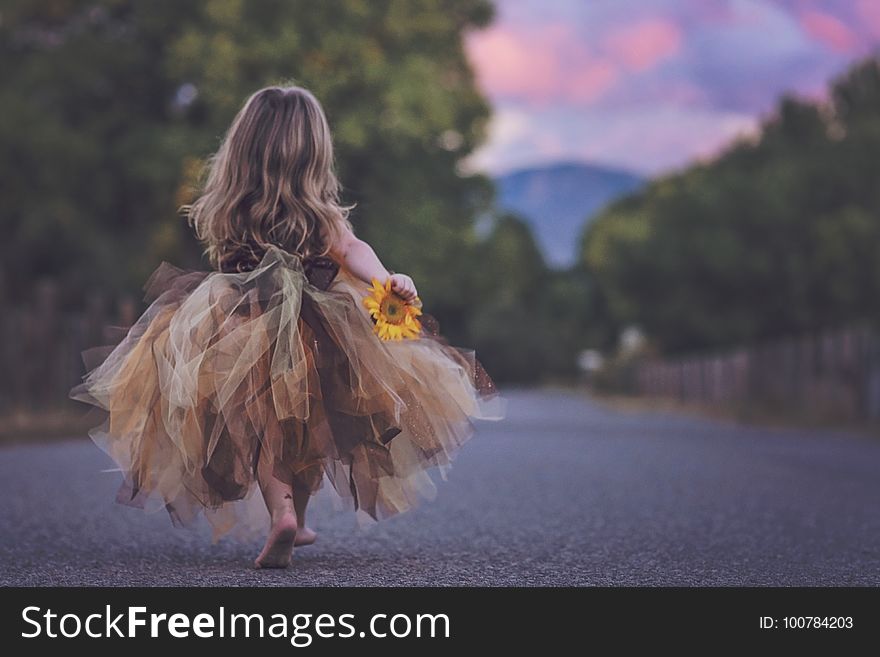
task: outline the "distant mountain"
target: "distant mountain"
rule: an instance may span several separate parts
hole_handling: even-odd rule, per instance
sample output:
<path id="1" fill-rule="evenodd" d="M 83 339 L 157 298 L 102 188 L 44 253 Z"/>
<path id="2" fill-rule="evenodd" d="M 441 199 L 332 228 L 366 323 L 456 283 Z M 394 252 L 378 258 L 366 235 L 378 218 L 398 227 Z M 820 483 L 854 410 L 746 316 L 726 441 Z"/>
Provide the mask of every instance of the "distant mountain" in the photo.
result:
<path id="1" fill-rule="evenodd" d="M 585 226 L 594 215 L 611 201 L 638 189 L 645 183 L 644 179 L 632 173 L 578 162 L 562 162 L 547 166 L 521 169 L 495 178 L 499 193 L 497 203 L 500 209 L 516 213 L 528 221 L 548 263 L 556 267 L 568 266 L 574 262 L 579 239 Z"/>

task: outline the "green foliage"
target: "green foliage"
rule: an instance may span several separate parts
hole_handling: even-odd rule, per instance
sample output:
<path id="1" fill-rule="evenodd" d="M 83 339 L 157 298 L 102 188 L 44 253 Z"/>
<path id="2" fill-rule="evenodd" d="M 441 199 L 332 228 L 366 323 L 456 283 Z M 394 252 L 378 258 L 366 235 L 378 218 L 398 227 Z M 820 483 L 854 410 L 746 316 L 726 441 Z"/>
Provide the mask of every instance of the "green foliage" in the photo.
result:
<path id="1" fill-rule="evenodd" d="M 551 378 L 574 376 L 577 353 L 596 338 L 587 331 L 592 314 L 590 284 L 581 270 L 553 271 L 546 266 L 527 224 L 517 217 L 509 214 L 497 218 L 491 234 L 476 250 L 476 261 L 469 271 L 472 278 L 469 288 L 475 299 L 468 308 L 466 318 L 467 336 L 477 347 L 479 357 L 497 380 L 507 382 L 529 382 Z"/>
<path id="2" fill-rule="evenodd" d="M 243 100 L 261 86 L 292 81 L 312 89 L 325 106 L 336 140 L 339 171 L 346 188 L 345 200 L 359 203 L 352 217 L 357 233 L 370 241 L 390 267 L 413 274 L 428 305 L 461 311 L 463 301 L 457 291 L 476 241 L 472 229 L 473 216 L 491 202 L 491 185 L 483 176 L 460 177 L 455 164 L 482 140 L 490 108 L 477 90 L 461 44 L 463 31 L 488 24 L 493 6 L 486 0 L 378 0 L 367 3 L 356 0 L 210 0 L 203 2 L 175 0 L 98 0 L 88 3 L 58 0 L 6 0 L 0 23 L 0 96 L 4 109 L 0 122 L 3 248 L 0 287 L 14 302 L 28 298 L 34 281 L 46 276 L 59 280 L 70 305 L 79 305 L 86 289 L 115 293 L 136 290 L 162 257 L 182 266 L 207 266 L 176 208 L 189 199 L 200 161 L 211 153 Z"/>
<path id="3" fill-rule="evenodd" d="M 880 193 L 875 162 L 880 149 L 880 62 L 869 58 L 834 83 L 828 106 L 784 97 L 775 116 L 765 123 L 757 140 L 737 143 L 713 163 L 695 166 L 683 172 L 656 180 L 645 191 L 611 205 L 590 227 L 583 239 L 582 263 L 595 279 L 598 295 L 610 313 L 609 324 L 638 323 L 666 351 L 712 347 L 827 327 L 864 319 L 878 319 L 880 288 Z"/>
<path id="4" fill-rule="evenodd" d="M 64 296 L 76 303 L 85 289 L 118 291 L 140 287 L 143 275 L 161 253 L 156 238 L 175 229 L 174 198 L 184 154 L 196 147 L 172 112 L 171 103 L 177 84 L 162 71 L 163 40 L 192 15 L 192 3 L 165 1 L 150 3 L 108 1 L 91 3 L 18 1 L 4 3 L 0 28 L 0 101 L 4 109 L 0 117 L 0 197 L 2 201 L 2 287 L 14 302 L 30 297 L 34 280 L 49 276 L 64 284 Z M 165 249 L 161 255 L 174 255 L 173 249 Z"/>

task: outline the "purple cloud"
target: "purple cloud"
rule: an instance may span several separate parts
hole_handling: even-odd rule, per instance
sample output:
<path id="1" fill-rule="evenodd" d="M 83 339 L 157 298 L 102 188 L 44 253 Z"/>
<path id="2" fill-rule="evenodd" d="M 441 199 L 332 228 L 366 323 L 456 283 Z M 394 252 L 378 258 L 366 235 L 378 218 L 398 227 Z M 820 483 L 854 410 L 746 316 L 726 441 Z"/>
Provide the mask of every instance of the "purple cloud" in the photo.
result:
<path id="1" fill-rule="evenodd" d="M 771 110 L 780 94 L 789 92 L 812 96 L 821 95 L 829 79 L 846 68 L 854 59 L 870 53 L 880 41 L 880 2 L 876 0 L 602 0 L 591 2 L 576 0 L 499 0 L 497 22 L 487 30 L 470 35 L 466 44 L 480 83 L 499 110 L 489 143 L 470 161 L 470 167 L 500 171 L 561 155 L 617 164 L 650 173 L 681 165 L 696 157 L 707 157 L 739 132 L 753 130 L 761 116 Z"/>

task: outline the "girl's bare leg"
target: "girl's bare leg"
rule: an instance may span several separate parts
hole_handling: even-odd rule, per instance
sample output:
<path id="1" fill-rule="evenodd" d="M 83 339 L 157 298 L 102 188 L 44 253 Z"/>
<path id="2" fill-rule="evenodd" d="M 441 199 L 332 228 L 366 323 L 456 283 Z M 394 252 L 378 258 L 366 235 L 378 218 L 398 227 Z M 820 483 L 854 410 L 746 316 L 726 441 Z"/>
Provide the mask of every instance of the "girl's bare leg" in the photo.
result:
<path id="1" fill-rule="evenodd" d="M 306 509 L 311 496 L 307 490 L 296 487 L 294 487 L 293 496 L 293 501 L 298 523 L 298 527 L 295 540 L 295 546 L 304 546 L 312 544 L 316 539 L 317 535 L 315 531 L 310 528 L 306 527 Z"/>
<path id="2" fill-rule="evenodd" d="M 291 485 L 276 478 L 272 472 L 272 466 L 268 458 L 261 458 L 258 464 L 257 473 L 258 482 L 271 518 L 271 526 L 265 546 L 253 564 L 258 568 L 286 568 L 290 562 L 298 527 L 296 510 L 294 503 L 294 493 Z"/>

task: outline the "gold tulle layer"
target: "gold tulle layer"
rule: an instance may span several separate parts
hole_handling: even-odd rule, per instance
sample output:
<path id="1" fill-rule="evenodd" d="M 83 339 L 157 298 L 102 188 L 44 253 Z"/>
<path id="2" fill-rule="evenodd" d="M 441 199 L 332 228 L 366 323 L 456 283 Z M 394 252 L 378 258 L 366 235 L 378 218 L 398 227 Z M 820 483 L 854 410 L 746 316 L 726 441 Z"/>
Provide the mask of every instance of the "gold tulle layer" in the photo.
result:
<path id="1" fill-rule="evenodd" d="M 272 464 L 275 476 L 314 494 L 327 480 L 341 497 L 376 520 L 405 511 L 434 491 L 427 469 L 448 467 L 457 449 L 473 434 L 473 418 L 499 419 L 505 405 L 472 351 L 451 346 L 437 334 L 426 330 L 420 339 L 385 343 L 374 335 L 370 318 L 360 303 L 367 287 L 325 258 L 307 262 L 273 246 L 253 271 L 230 273 L 183 270 L 163 261 L 145 285 L 149 307 L 117 345 L 91 369 L 69 395 L 105 411 L 104 423 L 89 432 L 94 441 L 116 461 L 125 476 L 117 501 L 140 507 L 162 506 L 177 524 L 187 524 L 204 511 L 219 537 L 242 520 L 236 504 L 250 495 L 256 485 L 256 467 L 261 458 Z"/>

